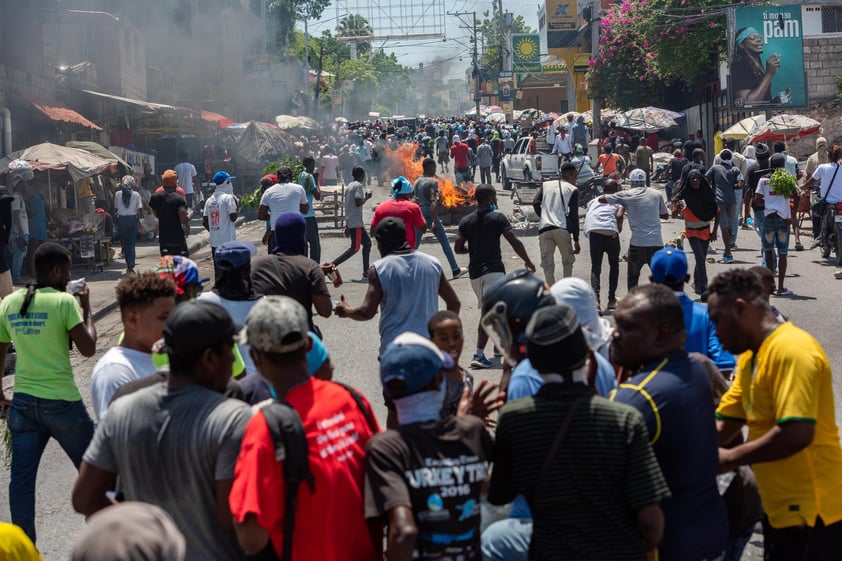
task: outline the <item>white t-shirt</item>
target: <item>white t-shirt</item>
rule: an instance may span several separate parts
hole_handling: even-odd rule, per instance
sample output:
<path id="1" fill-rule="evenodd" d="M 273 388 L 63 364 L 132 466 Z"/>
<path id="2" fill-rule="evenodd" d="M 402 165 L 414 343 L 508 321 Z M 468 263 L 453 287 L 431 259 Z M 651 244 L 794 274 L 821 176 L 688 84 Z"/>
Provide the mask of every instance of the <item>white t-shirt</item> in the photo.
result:
<path id="1" fill-rule="evenodd" d="M 29 227 L 28 216 L 25 204 L 22 197 L 19 193 L 13 193 L 13 200 L 11 204 L 11 208 L 13 219 L 12 226 L 13 228 L 13 232 L 17 232 L 17 221 L 14 220 L 14 213 L 19 210 L 20 214 L 20 230 L 19 234 L 25 236 L 29 236 Z"/>
<path id="2" fill-rule="evenodd" d="M 322 173 L 321 180 L 333 180 L 337 179 L 337 175 L 338 157 L 333 154 L 326 154 L 321 157 L 321 163 Z"/>
<path id="3" fill-rule="evenodd" d="M 764 215 L 768 216 L 775 213 L 785 219 L 791 218 L 791 214 L 789 198 L 772 193 L 769 177 L 764 177 L 759 180 L 756 192 L 764 197 L 765 210 Z"/>
<path id="4" fill-rule="evenodd" d="M 605 203 L 600 203 L 597 199 L 593 199 L 588 204 L 583 229 L 586 236 L 592 232 L 606 235 L 619 234 L 617 215 L 621 205 Z"/>
<path id="5" fill-rule="evenodd" d="M 231 194 L 215 191 L 206 201 L 203 214 L 208 219 L 209 233 L 209 239 L 211 247 L 215 248 L 226 242 L 236 240 L 236 235 L 235 224 L 230 218 L 230 214 L 237 212 L 237 203 L 235 197 Z"/>
<path id="6" fill-rule="evenodd" d="M 826 201 L 829 203 L 835 203 L 842 202 L 842 169 L 837 173 L 835 179 L 833 176 L 836 169 L 841 164 L 827 163 L 819 165 L 813 174 L 812 178 L 820 182 L 820 188 L 819 199 L 823 198 L 827 192 L 827 197 Z M 833 184 L 829 183 L 833 177 Z M 830 190 L 828 194 L 828 186 L 830 186 Z"/>
<path id="7" fill-rule="evenodd" d="M 291 183 L 286 183 L 282 184 L 276 184 L 265 191 L 259 205 L 268 207 L 273 222 L 281 214 L 285 212 L 295 212 L 300 213 L 300 206 L 307 204 L 307 197 L 304 188 L 297 184 Z"/>
<path id="8" fill-rule="evenodd" d="M 98 422 L 103 419 L 112 397 L 118 388 L 126 383 L 154 374 L 156 370 L 151 353 L 146 353 L 120 346 L 114 346 L 105 353 L 96 363 L 91 378 L 91 397 L 95 416 Z"/>
<path id="9" fill-rule="evenodd" d="M 235 325 L 245 325 L 247 315 L 252 308 L 259 300 L 234 301 L 223 298 L 214 292 L 204 292 L 198 296 L 198 300 L 205 300 L 216 304 L 224 308 L 230 315 Z M 247 375 L 258 373 L 249 352 L 250 346 L 246 344 L 237 344 L 242 357 Z"/>
<path id="10" fill-rule="evenodd" d="M 141 208 L 142 209 L 143 205 L 140 193 L 133 191 L 131 197 L 128 207 L 123 204 L 123 199 L 121 190 L 118 190 L 115 194 L 114 205 L 117 212 L 117 216 L 136 216 Z"/>
<path id="11" fill-rule="evenodd" d="M 178 183 L 182 188 L 186 194 L 190 194 L 194 193 L 194 190 L 192 178 L 198 175 L 197 171 L 194 165 L 188 162 L 183 162 L 178 164 L 173 168 L 178 176 Z"/>

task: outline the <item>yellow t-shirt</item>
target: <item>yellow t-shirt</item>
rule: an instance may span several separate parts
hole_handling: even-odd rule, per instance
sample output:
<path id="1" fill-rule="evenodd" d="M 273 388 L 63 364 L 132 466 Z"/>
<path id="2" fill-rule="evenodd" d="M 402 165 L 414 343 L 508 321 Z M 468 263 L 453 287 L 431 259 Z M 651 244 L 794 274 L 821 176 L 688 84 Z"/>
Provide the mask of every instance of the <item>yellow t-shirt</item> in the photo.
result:
<path id="1" fill-rule="evenodd" d="M 789 421 L 806 421 L 815 423 L 815 438 L 807 448 L 785 459 L 753 465 L 763 505 L 773 527 L 780 528 L 804 525 L 813 526 L 819 515 L 827 526 L 842 520 L 842 450 L 835 418 L 831 370 L 829 362 L 819 343 L 808 333 L 788 322 L 773 331 L 760 346 L 754 362 L 754 354 L 749 350 L 740 356 L 733 385 L 723 397 L 716 414 L 718 418 L 744 420 L 748 426 L 750 442 L 760 438 L 776 425 Z"/>

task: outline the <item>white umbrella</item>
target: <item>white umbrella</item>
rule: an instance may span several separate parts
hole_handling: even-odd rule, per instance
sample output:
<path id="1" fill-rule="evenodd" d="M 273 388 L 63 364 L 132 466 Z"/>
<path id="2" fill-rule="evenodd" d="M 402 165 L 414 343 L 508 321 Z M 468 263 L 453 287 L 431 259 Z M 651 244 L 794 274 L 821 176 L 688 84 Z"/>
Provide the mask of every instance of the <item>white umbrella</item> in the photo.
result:
<path id="1" fill-rule="evenodd" d="M 754 133 L 755 130 L 766 121 L 765 115 L 761 114 L 744 118 L 724 131 L 718 136 L 725 140 L 731 139 L 738 140 L 742 140 Z"/>

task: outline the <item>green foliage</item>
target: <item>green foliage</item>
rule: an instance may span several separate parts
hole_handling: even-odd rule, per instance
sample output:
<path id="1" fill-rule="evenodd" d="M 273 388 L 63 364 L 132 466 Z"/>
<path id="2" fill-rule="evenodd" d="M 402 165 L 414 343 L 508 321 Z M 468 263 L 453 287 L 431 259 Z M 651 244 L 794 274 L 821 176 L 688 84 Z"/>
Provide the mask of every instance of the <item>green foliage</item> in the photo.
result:
<path id="1" fill-rule="evenodd" d="M 283 55 L 287 54 L 295 39 L 295 25 L 297 21 L 310 20 L 316 20 L 320 18 L 325 8 L 330 4 L 330 0 L 270 0 L 266 6 L 266 15 L 270 28 L 269 48 L 270 52 L 276 55 Z"/>
<path id="2" fill-rule="evenodd" d="M 837 91 L 835 98 L 838 99 L 842 100 L 842 74 L 840 74 L 835 77 L 835 83 Z"/>
<path id="3" fill-rule="evenodd" d="M 478 22 L 478 31 L 481 39 L 484 52 L 481 59 L 481 67 L 487 69 L 502 69 L 502 62 L 503 58 L 500 48 L 500 18 L 496 11 L 491 14 L 487 9 L 482 15 L 483 19 Z M 519 15 L 513 18 L 512 33 L 536 33 L 536 31 L 526 24 L 523 16 Z"/>
<path id="4" fill-rule="evenodd" d="M 783 168 L 779 168 L 772 173 L 770 179 L 770 184 L 775 194 L 790 198 L 798 193 L 797 179 Z"/>
<path id="5" fill-rule="evenodd" d="M 681 82 L 691 88 L 699 87 L 700 80 L 712 73 L 726 53 L 725 15 L 715 0 L 624 0 L 612 7 L 600 22 L 601 31 L 599 52 L 593 60 L 588 79 L 591 94 L 613 107 L 625 109 L 637 106 L 657 104 L 657 97 L 665 86 Z"/>
<path id="6" fill-rule="evenodd" d="M 287 166 L 291 168 L 293 173 L 293 182 L 298 182 L 300 176 L 304 169 L 302 162 L 297 157 L 284 155 L 279 162 L 274 162 L 270 163 L 263 168 L 263 175 L 269 175 L 276 174 L 277 170 L 282 166 Z M 258 208 L 262 195 L 262 190 L 259 184 L 252 193 L 243 195 L 240 201 L 240 208 Z"/>
<path id="7" fill-rule="evenodd" d="M 356 37 L 373 35 L 373 31 L 367 20 L 362 16 L 358 14 L 349 14 L 339 20 L 336 29 L 336 33 L 337 37 Z M 363 54 L 368 52 L 371 48 L 370 42 L 357 42 L 357 50 L 358 54 Z"/>

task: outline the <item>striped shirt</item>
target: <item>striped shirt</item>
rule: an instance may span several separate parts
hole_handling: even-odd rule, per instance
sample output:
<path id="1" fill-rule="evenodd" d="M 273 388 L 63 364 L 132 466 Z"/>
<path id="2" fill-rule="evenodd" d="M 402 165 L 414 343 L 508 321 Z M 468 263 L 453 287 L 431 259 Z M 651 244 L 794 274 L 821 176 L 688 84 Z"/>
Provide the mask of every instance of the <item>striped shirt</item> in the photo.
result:
<path id="1" fill-rule="evenodd" d="M 518 494 L 526 496 L 533 515 L 533 532 L 529 554 L 531 561 L 567 559 L 645 560 L 645 546 L 636 524 L 636 511 L 669 496 L 669 491 L 652 449 L 643 419 L 638 411 L 596 396 L 585 385 L 552 383 L 543 386 L 536 395 L 511 402 L 502 409 L 498 424 L 494 463 L 489 494 L 491 504 L 506 504 Z M 537 494 L 534 486 L 562 422 L 573 402 L 584 395 L 587 400 L 579 405 Z"/>

